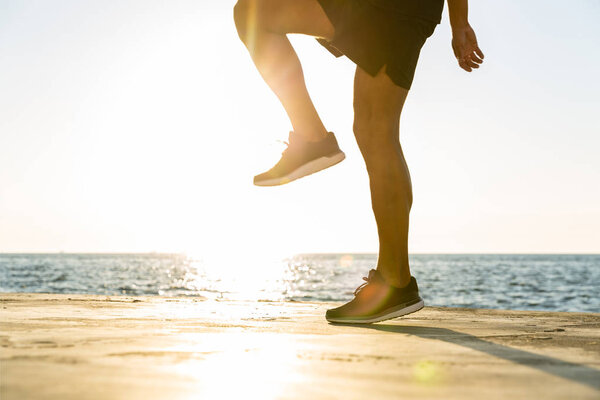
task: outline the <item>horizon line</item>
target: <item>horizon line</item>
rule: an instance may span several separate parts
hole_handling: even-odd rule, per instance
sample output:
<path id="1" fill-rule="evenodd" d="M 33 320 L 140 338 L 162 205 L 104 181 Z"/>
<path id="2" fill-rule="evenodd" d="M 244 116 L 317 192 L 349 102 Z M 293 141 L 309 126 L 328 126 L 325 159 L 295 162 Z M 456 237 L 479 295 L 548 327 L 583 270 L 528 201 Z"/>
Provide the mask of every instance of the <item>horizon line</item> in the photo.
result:
<path id="1" fill-rule="evenodd" d="M 0 255 L 175 255 L 190 256 L 185 252 L 157 252 L 153 251 L 143 252 L 67 252 L 58 251 L 52 252 L 4 252 L 0 251 Z M 408 255 L 589 255 L 600 256 L 600 253 L 588 252 L 536 252 L 529 253 L 525 252 L 440 252 L 415 252 Z M 373 255 L 377 256 L 378 252 L 297 252 L 287 257 L 306 255 L 342 255 L 346 254 L 363 255 Z"/>

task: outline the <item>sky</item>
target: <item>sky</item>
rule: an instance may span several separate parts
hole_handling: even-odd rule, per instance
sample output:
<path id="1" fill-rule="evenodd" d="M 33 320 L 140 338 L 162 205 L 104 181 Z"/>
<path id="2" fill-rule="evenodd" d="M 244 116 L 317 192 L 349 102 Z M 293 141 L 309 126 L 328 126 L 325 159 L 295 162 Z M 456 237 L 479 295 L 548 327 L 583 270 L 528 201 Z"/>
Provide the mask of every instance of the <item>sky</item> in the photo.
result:
<path id="1" fill-rule="evenodd" d="M 377 252 L 377 233 L 371 209 L 367 173 L 352 134 L 352 84 L 355 67 L 347 58 L 335 59 L 311 38 L 295 35 L 291 39 L 301 58 L 309 90 L 327 128 L 335 133 L 348 158 L 338 166 L 285 186 L 264 189 L 252 186 L 252 176 L 271 167 L 278 159 L 291 126 L 280 105 L 259 76 L 236 33 L 232 17 L 232 0 L 92 0 L 22 1 L 0 0 L 0 252 L 184 252 L 190 254 L 289 254 L 303 252 Z M 413 253 L 600 253 L 600 56 L 600 4 L 597 0 L 505 2 L 478 0 L 470 6 L 470 20 L 486 58 L 481 69 L 470 74 L 457 67 L 451 48 L 447 13 L 421 53 L 418 70 L 401 119 L 401 140 L 412 176 L 414 193 L 409 248 Z"/>

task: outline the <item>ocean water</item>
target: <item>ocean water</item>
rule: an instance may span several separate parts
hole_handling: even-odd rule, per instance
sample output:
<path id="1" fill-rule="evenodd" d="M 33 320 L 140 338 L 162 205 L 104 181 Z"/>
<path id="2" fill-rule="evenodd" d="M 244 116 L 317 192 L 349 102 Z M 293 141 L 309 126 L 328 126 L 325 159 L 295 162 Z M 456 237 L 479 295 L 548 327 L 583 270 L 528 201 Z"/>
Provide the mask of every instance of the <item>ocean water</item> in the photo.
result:
<path id="1" fill-rule="evenodd" d="M 372 254 L 302 254 L 280 260 L 264 260 L 222 255 L 216 262 L 175 254 L 0 254 L 0 292 L 30 292 L 117 295 L 199 296 L 204 298 L 300 301 L 345 301 L 351 299 L 353 291 L 376 263 L 376 256 Z M 427 305 L 436 306 L 586 312 L 600 312 L 600 255 L 419 255 L 411 255 L 411 268 Z"/>

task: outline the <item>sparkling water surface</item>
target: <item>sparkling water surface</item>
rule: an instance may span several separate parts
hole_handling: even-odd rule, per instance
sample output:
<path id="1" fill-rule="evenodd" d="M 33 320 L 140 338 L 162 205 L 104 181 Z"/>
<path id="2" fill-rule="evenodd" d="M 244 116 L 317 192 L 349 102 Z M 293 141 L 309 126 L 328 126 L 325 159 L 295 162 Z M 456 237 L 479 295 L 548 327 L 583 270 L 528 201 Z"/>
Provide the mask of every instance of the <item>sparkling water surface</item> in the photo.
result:
<path id="1" fill-rule="evenodd" d="M 265 261 L 240 257 L 228 262 L 229 256 L 221 256 L 217 262 L 175 254 L 0 254 L 0 292 L 30 292 L 117 295 L 201 296 L 209 298 L 296 301 L 345 301 L 351 299 L 353 291 L 376 263 L 376 254 L 303 254 L 281 260 Z M 528 310 L 600 312 L 600 255 L 419 255 L 411 255 L 411 268 L 427 305 L 440 306 Z"/>

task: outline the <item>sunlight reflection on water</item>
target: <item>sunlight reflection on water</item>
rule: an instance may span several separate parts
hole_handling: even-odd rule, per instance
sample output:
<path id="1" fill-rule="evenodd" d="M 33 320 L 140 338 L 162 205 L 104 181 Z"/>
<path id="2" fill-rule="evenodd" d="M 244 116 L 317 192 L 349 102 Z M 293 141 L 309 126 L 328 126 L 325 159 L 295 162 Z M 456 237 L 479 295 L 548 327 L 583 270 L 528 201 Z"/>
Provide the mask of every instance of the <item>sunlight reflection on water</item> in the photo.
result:
<path id="1" fill-rule="evenodd" d="M 181 296 L 198 296 L 211 299 L 290 301 L 346 301 L 377 261 L 376 254 L 311 254 L 297 255 L 283 259 L 241 252 L 236 254 L 219 254 L 213 257 L 193 257 L 171 254 L 0 254 L 0 292 L 28 292 Z M 412 272 L 417 278 L 422 295 L 427 305 L 532 310 L 600 312 L 600 297 L 597 289 L 600 278 L 600 255 L 458 255 L 412 255 L 410 259 Z"/>

